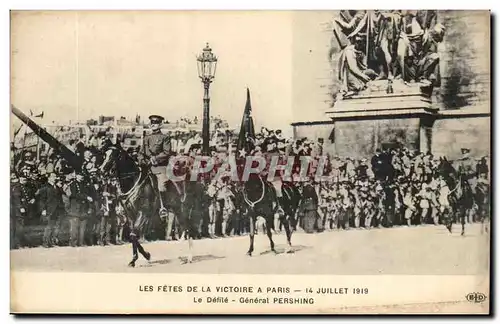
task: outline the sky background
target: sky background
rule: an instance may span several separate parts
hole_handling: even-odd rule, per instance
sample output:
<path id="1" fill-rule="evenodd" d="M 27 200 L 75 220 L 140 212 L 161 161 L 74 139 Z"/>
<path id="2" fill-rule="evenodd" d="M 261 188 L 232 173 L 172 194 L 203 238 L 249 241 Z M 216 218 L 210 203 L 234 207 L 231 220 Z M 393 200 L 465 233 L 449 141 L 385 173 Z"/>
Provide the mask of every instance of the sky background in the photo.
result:
<path id="1" fill-rule="evenodd" d="M 300 119 L 292 110 L 306 112 L 310 107 L 293 108 L 292 69 L 293 16 L 288 12 L 271 11 L 239 12 L 133 12 L 16 12 L 11 15 L 11 103 L 25 112 L 45 113 L 44 123 L 63 122 L 96 118 L 100 115 L 110 115 L 132 117 L 137 113 L 144 119 L 151 114 L 160 114 L 171 120 L 186 116 L 201 116 L 203 87 L 197 75 L 196 57 L 208 41 L 219 60 L 215 80 L 211 87 L 211 115 L 222 115 L 233 127 L 240 123 L 246 98 L 246 87 L 250 87 L 254 119 L 257 127 L 265 125 L 271 128 L 280 128 L 291 135 L 290 122 Z"/>

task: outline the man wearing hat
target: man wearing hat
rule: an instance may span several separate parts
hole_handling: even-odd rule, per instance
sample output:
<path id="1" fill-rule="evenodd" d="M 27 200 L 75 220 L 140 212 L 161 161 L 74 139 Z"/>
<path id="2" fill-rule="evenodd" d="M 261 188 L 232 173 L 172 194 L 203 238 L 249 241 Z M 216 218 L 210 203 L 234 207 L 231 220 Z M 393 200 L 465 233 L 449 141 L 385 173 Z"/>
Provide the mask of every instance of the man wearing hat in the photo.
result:
<path id="1" fill-rule="evenodd" d="M 19 178 L 13 170 L 11 170 L 11 183 L 10 190 L 11 188 L 10 197 L 10 231 L 11 229 L 10 238 L 10 248 L 14 249 L 19 247 L 22 236 L 23 224 L 22 211 L 24 207 L 22 205 L 22 192 Z"/>
<path id="2" fill-rule="evenodd" d="M 15 222 L 14 231 L 14 248 L 18 248 L 22 247 L 26 245 L 25 239 L 24 226 L 27 219 L 28 221 L 34 203 L 35 201 L 30 192 L 27 181 L 27 174 L 25 169 L 19 176 L 19 182 L 13 181 L 11 188 L 11 203 L 13 207 L 13 221 Z"/>
<path id="3" fill-rule="evenodd" d="M 70 228 L 70 246 L 81 246 L 85 244 L 85 238 L 86 228 L 89 216 L 89 206 L 94 201 L 90 195 L 89 189 L 88 185 L 84 182 L 84 176 L 80 173 L 75 174 L 76 181 L 69 182 L 66 188 L 65 193 L 67 200 L 66 210 L 69 218 Z"/>
<path id="4" fill-rule="evenodd" d="M 380 149 L 376 149 L 376 151 L 374 155 L 371 159 L 371 163 L 372 169 L 376 179 L 382 180 L 385 179 L 385 162 L 384 158 Z"/>
<path id="5" fill-rule="evenodd" d="M 486 179 L 488 178 L 489 170 L 487 160 L 485 156 L 481 158 L 480 158 L 476 166 L 476 172 L 479 179 L 483 174 L 486 175 Z"/>
<path id="6" fill-rule="evenodd" d="M 101 219 L 103 216 L 104 212 L 102 208 L 104 201 L 103 185 L 101 180 L 97 173 L 97 168 L 92 168 L 87 171 L 87 175 L 86 180 L 88 181 L 87 186 L 88 194 L 91 198 L 93 202 L 89 202 L 88 207 L 87 227 L 89 232 L 90 232 L 91 244 L 100 243 L 100 229 Z"/>
<path id="7" fill-rule="evenodd" d="M 367 161 L 364 157 L 363 159 L 361 159 L 360 163 L 357 167 L 356 170 L 357 178 L 361 181 L 366 181 L 368 178 L 368 168 Z"/>
<path id="8" fill-rule="evenodd" d="M 86 140 L 86 135 L 84 134 L 80 134 L 78 142 L 75 145 L 75 153 L 81 158 L 83 158 L 85 150 L 87 149 Z"/>
<path id="9" fill-rule="evenodd" d="M 43 238 L 43 247 L 51 247 L 54 243 L 53 235 L 55 231 L 56 223 L 59 217 L 58 214 L 63 206 L 62 197 L 62 189 L 57 185 L 58 181 L 56 173 L 50 173 L 48 176 L 47 182 L 38 192 L 39 201 L 41 213 L 41 218 L 42 222 L 45 226 Z"/>
<path id="10" fill-rule="evenodd" d="M 167 167 L 169 159 L 172 153 L 170 138 L 161 132 L 161 127 L 164 119 L 162 116 L 154 115 L 149 116 L 150 122 L 151 134 L 144 137 L 144 142 L 142 151 L 139 160 L 144 164 L 150 164 L 152 172 L 157 177 L 158 187 L 162 199 L 165 201 L 164 193 L 166 189 L 165 184 L 167 181 Z"/>
<path id="11" fill-rule="evenodd" d="M 37 166 L 37 170 L 40 175 L 46 176 L 48 172 L 48 158 L 46 152 L 41 152 L 40 155 L 40 159 Z"/>
<path id="12" fill-rule="evenodd" d="M 112 145 L 111 141 L 107 135 L 106 131 L 102 130 L 100 132 L 99 130 L 95 137 L 97 141 L 97 145 L 98 149 L 102 152 L 105 149 Z"/>
<path id="13" fill-rule="evenodd" d="M 16 167 L 17 171 L 21 171 L 22 169 L 26 169 L 30 170 L 30 171 L 35 169 L 35 162 L 34 160 L 35 158 L 32 152 L 30 151 L 25 151 L 21 159 L 19 159 L 19 162 L 18 162 Z"/>
<path id="14" fill-rule="evenodd" d="M 465 180 L 466 179 L 474 192 L 476 184 L 477 179 L 476 174 L 476 163 L 470 155 L 470 148 L 461 148 L 462 157 L 460 159 L 456 160 L 453 166 L 458 173 L 463 176 Z"/>

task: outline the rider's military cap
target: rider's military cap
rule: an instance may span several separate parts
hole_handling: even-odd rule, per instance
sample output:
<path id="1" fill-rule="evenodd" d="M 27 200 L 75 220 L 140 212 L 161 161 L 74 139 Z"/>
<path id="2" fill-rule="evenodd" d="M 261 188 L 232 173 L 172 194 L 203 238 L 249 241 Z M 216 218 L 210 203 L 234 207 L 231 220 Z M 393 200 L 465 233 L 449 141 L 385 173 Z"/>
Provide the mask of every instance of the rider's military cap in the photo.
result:
<path id="1" fill-rule="evenodd" d="M 161 124 L 165 118 L 161 116 L 157 115 L 153 115 L 149 116 L 150 123 L 155 124 Z"/>

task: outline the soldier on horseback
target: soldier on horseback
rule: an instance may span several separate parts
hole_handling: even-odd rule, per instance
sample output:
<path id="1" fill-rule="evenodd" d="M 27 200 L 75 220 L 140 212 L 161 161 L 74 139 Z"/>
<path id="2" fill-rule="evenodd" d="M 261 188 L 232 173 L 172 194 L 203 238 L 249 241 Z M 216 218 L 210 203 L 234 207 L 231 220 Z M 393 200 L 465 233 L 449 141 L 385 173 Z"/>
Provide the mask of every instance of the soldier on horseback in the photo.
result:
<path id="1" fill-rule="evenodd" d="M 475 179 L 476 173 L 475 167 L 475 163 L 474 159 L 470 157 L 470 149 L 466 148 L 461 148 L 461 152 L 463 156 L 455 162 L 457 163 L 455 169 L 467 180 Z"/>
<path id="2" fill-rule="evenodd" d="M 140 153 L 139 161 L 143 164 L 150 164 L 152 173 L 156 176 L 158 190 L 160 194 L 161 204 L 160 215 L 165 217 L 167 211 L 163 203 L 165 200 L 165 195 L 166 189 L 165 184 L 167 181 L 167 167 L 169 159 L 172 153 L 171 148 L 171 142 L 169 136 L 161 132 L 161 128 L 164 117 L 157 115 L 149 115 L 150 122 L 151 134 L 145 136 L 141 154 Z"/>
<path id="3" fill-rule="evenodd" d="M 451 191 L 455 194 L 451 197 L 453 200 L 452 206 L 455 205 L 454 211 L 456 211 L 461 222 L 462 227 L 462 231 L 461 235 L 464 235 L 465 227 L 465 219 L 472 212 L 474 203 L 473 191 L 475 187 L 477 179 L 476 176 L 474 159 L 469 156 L 471 150 L 467 148 L 462 148 L 461 150 L 463 157 L 455 161 L 453 168 L 456 172 L 456 178 L 457 186 Z"/>
<path id="4" fill-rule="evenodd" d="M 457 160 L 454 166 L 458 173 L 468 184 L 474 192 L 476 186 L 477 180 L 476 163 L 474 159 L 470 155 L 470 149 L 466 148 L 462 148 L 461 151 L 463 157 Z"/>

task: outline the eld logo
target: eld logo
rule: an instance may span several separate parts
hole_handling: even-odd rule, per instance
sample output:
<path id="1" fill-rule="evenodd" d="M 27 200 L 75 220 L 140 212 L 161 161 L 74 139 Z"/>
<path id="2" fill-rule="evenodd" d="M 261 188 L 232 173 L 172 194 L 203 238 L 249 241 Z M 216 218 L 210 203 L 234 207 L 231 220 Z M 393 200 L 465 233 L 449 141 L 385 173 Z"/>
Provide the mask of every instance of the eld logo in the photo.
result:
<path id="1" fill-rule="evenodd" d="M 471 302 L 478 303 L 484 302 L 487 298 L 485 294 L 477 292 L 473 292 L 475 293 L 470 293 L 466 295 L 466 297 L 467 301 Z"/>

